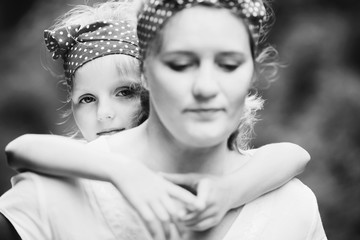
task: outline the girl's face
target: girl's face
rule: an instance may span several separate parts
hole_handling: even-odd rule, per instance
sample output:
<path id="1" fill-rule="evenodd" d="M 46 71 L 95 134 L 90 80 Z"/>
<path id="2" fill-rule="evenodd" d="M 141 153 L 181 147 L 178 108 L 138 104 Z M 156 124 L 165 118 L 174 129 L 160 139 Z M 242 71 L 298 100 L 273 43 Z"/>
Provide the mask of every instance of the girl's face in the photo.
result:
<path id="1" fill-rule="evenodd" d="M 150 90 L 150 99 L 153 111 L 150 115 L 150 119 L 154 116 L 158 117 L 165 130 L 182 143 L 194 147 L 210 147 L 224 142 L 238 126 L 242 113 L 244 103 L 254 72 L 254 65 L 250 47 L 249 36 L 245 25 L 242 20 L 238 19 L 227 10 L 198 6 L 180 12 L 173 16 L 163 28 L 162 45 L 159 52 L 149 55 L 145 62 L 145 74 L 147 83 Z"/>
<path id="2" fill-rule="evenodd" d="M 77 125 L 83 136 L 87 141 L 91 141 L 102 135 L 111 134 L 134 127 L 133 120 L 140 107 L 139 88 L 139 83 L 140 79 L 138 66 L 133 66 L 132 57 L 124 55 L 110 55 L 99 58 L 87 63 L 76 71 L 74 78 L 74 83 L 72 95 L 72 108 L 74 117 Z M 124 67 L 124 69 L 119 69 L 119 65 Z"/>

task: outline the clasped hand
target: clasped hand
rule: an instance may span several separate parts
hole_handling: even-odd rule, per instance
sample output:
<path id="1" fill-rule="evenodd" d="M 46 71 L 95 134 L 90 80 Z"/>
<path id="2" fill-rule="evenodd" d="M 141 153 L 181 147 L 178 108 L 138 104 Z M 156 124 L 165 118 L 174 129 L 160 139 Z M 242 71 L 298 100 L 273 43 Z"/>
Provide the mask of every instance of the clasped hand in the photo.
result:
<path id="1" fill-rule="evenodd" d="M 140 163 L 132 162 L 127 168 L 125 174 L 112 174 L 111 181 L 138 213 L 146 226 L 150 234 L 154 240 L 159 240 L 178 239 L 187 232 L 192 231 L 204 231 L 218 224 L 231 207 L 227 197 L 229 192 L 221 182 L 221 178 L 207 175 L 195 174 L 169 174 L 161 173 L 157 174 L 150 170 Z"/>

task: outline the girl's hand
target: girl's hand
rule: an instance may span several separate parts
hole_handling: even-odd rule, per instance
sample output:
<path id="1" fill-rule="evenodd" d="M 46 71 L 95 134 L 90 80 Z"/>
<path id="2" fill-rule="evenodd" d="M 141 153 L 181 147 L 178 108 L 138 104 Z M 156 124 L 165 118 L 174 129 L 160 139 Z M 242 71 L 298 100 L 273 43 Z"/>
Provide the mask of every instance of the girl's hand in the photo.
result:
<path id="1" fill-rule="evenodd" d="M 196 203 L 196 197 L 188 191 L 170 182 L 159 175 L 154 173 L 145 166 L 135 161 L 129 161 L 127 165 L 111 166 L 109 172 L 109 180 L 123 195 L 139 214 L 153 238 L 157 240 L 172 239 L 174 236 L 183 234 L 178 227 L 177 221 L 183 217 L 186 213 L 185 205 L 190 209 L 194 209 L 194 203 Z M 123 171 L 118 170 L 122 168 L 127 170 Z M 182 204 L 178 204 L 179 200 Z"/>
<path id="2" fill-rule="evenodd" d="M 196 231 L 204 231 L 219 224 L 225 215 L 231 208 L 231 204 L 229 200 L 230 188 L 229 190 L 225 184 L 222 184 L 222 178 L 214 176 L 198 174 L 161 174 L 167 179 L 178 185 L 183 185 L 196 190 L 198 201 L 197 208 L 188 210 L 186 215 L 180 219 L 180 222 L 190 229 Z"/>

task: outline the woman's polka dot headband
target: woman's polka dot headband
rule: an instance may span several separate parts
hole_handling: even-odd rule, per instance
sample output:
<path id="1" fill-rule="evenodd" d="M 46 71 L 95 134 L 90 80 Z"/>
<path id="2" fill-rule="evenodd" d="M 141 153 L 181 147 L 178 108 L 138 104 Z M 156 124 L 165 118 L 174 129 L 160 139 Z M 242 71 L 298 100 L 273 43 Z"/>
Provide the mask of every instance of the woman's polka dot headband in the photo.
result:
<path id="1" fill-rule="evenodd" d="M 45 43 L 49 51 L 53 53 L 52 58 L 57 60 L 60 56 L 64 61 L 65 77 L 69 84 L 71 84 L 71 80 L 73 75 L 77 69 L 86 63 L 100 57 L 112 54 L 124 54 L 139 59 L 139 51 L 137 35 L 134 27 L 125 21 L 113 22 L 100 21 L 87 25 L 81 28 L 80 25 L 70 26 L 53 31 L 45 30 L 44 33 Z"/>
<path id="2" fill-rule="evenodd" d="M 145 57 L 145 53 L 149 43 L 155 36 L 158 30 L 162 28 L 167 19 L 176 13 L 184 9 L 193 7 L 197 5 L 202 5 L 211 6 L 228 9 L 245 20 L 248 24 L 250 30 L 253 38 L 257 43 L 259 36 L 262 22 L 267 19 L 266 10 L 262 1 L 263 0 L 148 0 L 139 16 L 137 30 L 139 40 L 140 52 L 143 59 Z"/>

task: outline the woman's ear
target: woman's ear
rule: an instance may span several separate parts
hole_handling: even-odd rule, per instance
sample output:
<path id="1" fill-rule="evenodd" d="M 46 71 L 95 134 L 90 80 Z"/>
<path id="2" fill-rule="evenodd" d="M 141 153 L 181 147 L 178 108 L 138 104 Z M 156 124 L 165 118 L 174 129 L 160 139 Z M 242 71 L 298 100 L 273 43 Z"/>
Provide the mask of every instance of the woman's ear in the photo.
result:
<path id="1" fill-rule="evenodd" d="M 260 70 L 259 68 L 259 64 L 255 61 L 254 62 L 254 70 L 252 75 L 252 79 L 251 80 L 253 86 L 254 84 L 257 80 L 258 78 L 258 74 Z"/>
<path id="2" fill-rule="evenodd" d="M 141 82 L 143 86 L 146 90 L 149 90 L 148 85 L 147 79 L 146 78 L 143 72 L 141 75 Z"/>

